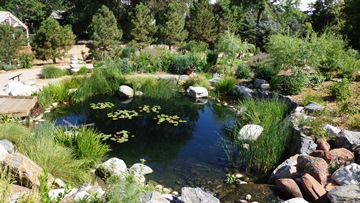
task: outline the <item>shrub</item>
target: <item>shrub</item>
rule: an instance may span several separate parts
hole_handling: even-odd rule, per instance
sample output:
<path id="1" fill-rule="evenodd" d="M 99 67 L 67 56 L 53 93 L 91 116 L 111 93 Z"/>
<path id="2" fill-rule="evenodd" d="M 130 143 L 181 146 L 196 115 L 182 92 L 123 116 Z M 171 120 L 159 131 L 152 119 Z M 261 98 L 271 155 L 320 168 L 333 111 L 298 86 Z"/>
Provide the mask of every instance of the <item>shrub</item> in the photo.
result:
<path id="1" fill-rule="evenodd" d="M 178 74 L 182 74 L 185 70 L 192 62 L 189 56 L 187 55 L 179 55 L 181 56 L 176 56 L 176 57 L 173 62 L 173 63 L 169 69 L 170 73 Z"/>
<path id="2" fill-rule="evenodd" d="M 131 58 L 135 55 L 136 51 L 136 48 L 133 46 L 131 46 L 127 45 L 122 51 L 122 58 Z"/>
<path id="3" fill-rule="evenodd" d="M 191 77 L 187 80 L 185 82 L 183 86 L 184 90 L 186 90 L 191 86 L 198 86 L 203 87 L 207 89 L 211 88 L 210 87 L 210 83 L 208 79 L 204 76 L 200 74 L 196 75 L 195 77 Z"/>
<path id="4" fill-rule="evenodd" d="M 327 104 L 324 101 L 323 97 L 319 96 L 320 95 L 307 94 L 303 97 L 302 101 L 302 105 L 304 106 L 306 105 L 311 101 L 324 105 Z"/>
<path id="5" fill-rule="evenodd" d="M 301 72 L 301 70 L 296 70 L 293 74 L 289 76 L 285 76 L 281 78 L 280 83 L 280 88 L 283 93 L 293 95 L 301 93 L 302 90 L 309 84 L 309 80 L 306 76 L 306 75 Z"/>
<path id="6" fill-rule="evenodd" d="M 325 77 L 320 74 L 310 73 L 311 74 L 307 74 L 306 77 L 307 77 L 309 81 L 309 85 L 313 86 L 311 87 L 316 87 L 323 83 L 325 79 Z"/>
<path id="7" fill-rule="evenodd" d="M 252 71 L 250 67 L 245 64 L 245 63 L 242 62 L 238 64 L 235 75 L 237 78 L 244 79 L 248 79 L 252 78 Z"/>
<path id="8" fill-rule="evenodd" d="M 348 100 L 351 96 L 352 92 L 351 82 L 346 78 L 345 78 L 340 81 L 342 82 L 337 82 L 329 87 L 331 92 L 332 97 L 336 100 L 339 101 L 344 101 Z"/>
<path id="9" fill-rule="evenodd" d="M 360 60 L 359 60 L 354 57 L 350 55 L 346 55 L 344 60 L 342 64 L 341 63 L 340 73 L 342 73 L 344 78 L 346 78 L 351 81 L 355 80 L 357 72 L 360 70 Z"/>
<path id="10" fill-rule="evenodd" d="M 256 78 L 263 79 L 269 81 L 273 80 L 272 79 L 277 77 L 279 72 L 280 72 L 280 68 L 270 61 L 262 61 L 264 62 L 257 63 L 253 69 L 254 71 L 254 77 Z"/>
<path id="11" fill-rule="evenodd" d="M 18 68 L 14 65 L 10 64 L 3 64 L 2 67 L 5 71 L 9 71 L 17 69 Z"/>
<path id="12" fill-rule="evenodd" d="M 89 72 L 87 68 L 85 67 L 80 67 L 79 71 L 75 74 L 78 75 L 85 75 Z"/>
<path id="13" fill-rule="evenodd" d="M 110 188 L 106 194 L 106 198 L 107 202 L 112 203 L 124 202 L 135 203 L 140 203 L 141 201 L 140 197 L 143 191 L 142 190 L 143 186 L 142 185 L 136 177 L 132 174 L 127 173 L 121 176 L 112 176 L 107 180 L 110 184 Z"/>
<path id="14" fill-rule="evenodd" d="M 67 74 L 67 70 L 62 69 L 54 66 L 45 66 L 41 71 L 41 73 L 40 78 L 44 79 L 53 78 L 58 78 L 66 75 Z"/>
<path id="15" fill-rule="evenodd" d="M 145 78 L 139 78 L 141 79 L 136 79 L 130 80 L 130 84 L 133 88 L 135 90 L 139 90 L 143 92 L 144 93 L 143 97 L 167 99 L 173 97 L 176 93 L 176 91 L 173 91 L 177 89 L 176 83 L 174 80 L 156 79 L 152 78 L 148 78 L 144 79 Z"/>
<path id="16" fill-rule="evenodd" d="M 33 55 L 30 53 L 23 53 L 19 55 L 19 64 L 21 68 L 23 68 L 27 69 L 32 67 L 33 65 L 32 60 L 33 62 Z"/>
<path id="17" fill-rule="evenodd" d="M 128 58 L 123 58 L 122 62 L 121 63 L 121 72 L 124 74 L 128 73 L 132 71 L 132 67 L 130 62 Z"/>
<path id="18" fill-rule="evenodd" d="M 226 94 L 230 95 L 232 92 L 232 90 L 237 83 L 237 82 L 236 78 L 232 77 L 227 77 L 222 80 L 216 83 L 216 91 L 220 94 Z"/>
<path id="19" fill-rule="evenodd" d="M 144 51 L 139 54 L 141 55 L 136 56 L 135 60 L 134 58 L 135 63 L 134 61 L 134 66 L 135 66 L 137 71 L 142 72 L 147 72 L 149 65 L 150 54 L 148 52 L 144 52 Z"/>
<path id="20" fill-rule="evenodd" d="M 347 123 L 347 127 L 348 125 L 350 129 L 353 130 L 359 131 L 360 129 L 360 114 L 358 113 L 356 114 L 352 117 L 351 117 Z"/>
<path id="21" fill-rule="evenodd" d="M 185 45 L 179 49 L 183 51 L 196 52 L 205 52 L 208 48 L 208 44 L 205 42 L 192 40 L 188 42 Z"/>
<path id="22" fill-rule="evenodd" d="M 216 51 L 207 51 L 206 59 L 207 65 L 208 66 L 210 67 L 211 66 L 215 65 L 217 63 L 218 57 L 218 51 L 214 50 Z"/>

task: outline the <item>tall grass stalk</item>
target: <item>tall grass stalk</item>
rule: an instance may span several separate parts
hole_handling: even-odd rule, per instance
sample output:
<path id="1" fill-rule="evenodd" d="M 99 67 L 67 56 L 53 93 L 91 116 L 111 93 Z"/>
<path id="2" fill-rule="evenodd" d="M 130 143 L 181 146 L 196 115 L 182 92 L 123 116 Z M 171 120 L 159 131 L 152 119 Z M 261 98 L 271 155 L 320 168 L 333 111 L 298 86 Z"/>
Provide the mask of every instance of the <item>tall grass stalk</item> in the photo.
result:
<path id="1" fill-rule="evenodd" d="M 8 168 L 4 167 L 0 172 L 0 203 L 7 203 L 8 201 L 9 196 L 10 192 L 10 187 L 12 182 L 14 181 L 13 176 L 8 169 Z"/>
<path id="2" fill-rule="evenodd" d="M 19 152 L 27 156 L 36 163 L 51 174 L 58 177 L 64 181 L 73 185 L 78 185 L 84 182 L 91 182 L 93 179 L 90 173 L 90 169 L 87 165 L 89 160 L 83 159 L 76 159 L 74 156 L 74 150 L 63 146 L 54 142 L 54 127 L 53 123 L 44 123 L 37 125 L 33 132 L 29 129 L 20 125 L 12 123 L 7 123 L 5 124 L 0 124 L 1 131 L 0 132 L 0 139 L 7 139 L 12 142 L 13 142 Z"/>
<path id="3" fill-rule="evenodd" d="M 130 80 L 129 81 L 134 90 L 138 90 L 142 91 L 144 95 L 143 96 L 148 98 L 167 99 L 173 97 L 176 93 L 177 88 L 176 81 L 172 80 L 161 79 L 149 78 L 140 78 L 136 79 L 134 78 Z"/>
<path id="4" fill-rule="evenodd" d="M 291 131 L 290 124 L 284 119 L 289 112 L 289 107 L 285 102 L 277 99 L 265 100 L 250 99 L 240 102 L 240 105 L 246 108 L 246 110 L 242 115 L 238 126 L 235 131 L 236 155 L 237 160 L 233 161 L 238 163 L 242 166 L 245 166 L 246 171 L 253 170 L 260 172 L 267 172 L 273 169 L 281 160 L 282 155 L 285 151 L 287 142 Z M 263 127 L 264 130 L 258 139 L 253 141 L 237 139 L 238 131 L 244 124 L 257 124 Z M 249 147 L 243 147 L 247 145 Z"/>

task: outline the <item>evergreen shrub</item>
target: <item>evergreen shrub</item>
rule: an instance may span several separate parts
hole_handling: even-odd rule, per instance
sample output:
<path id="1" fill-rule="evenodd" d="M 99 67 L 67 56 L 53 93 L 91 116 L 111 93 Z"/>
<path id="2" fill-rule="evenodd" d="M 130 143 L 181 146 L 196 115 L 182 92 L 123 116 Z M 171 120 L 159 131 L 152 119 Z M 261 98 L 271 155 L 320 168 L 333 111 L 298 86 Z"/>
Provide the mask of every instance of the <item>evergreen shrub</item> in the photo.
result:
<path id="1" fill-rule="evenodd" d="M 242 62 L 238 64 L 235 74 L 236 77 L 242 79 L 248 79 L 252 78 L 252 71 L 250 67 L 248 66 L 243 62 Z"/>
<path id="2" fill-rule="evenodd" d="M 296 70 L 293 74 L 289 76 L 285 76 L 281 77 L 280 82 L 280 88 L 283 93 L 293 95 L 301 93 L 301 92 L 304 88 L 308 86 L 309 82 L 309 80 L 306 76 L 306 75 L 301 72 L 301 70 Z"/>

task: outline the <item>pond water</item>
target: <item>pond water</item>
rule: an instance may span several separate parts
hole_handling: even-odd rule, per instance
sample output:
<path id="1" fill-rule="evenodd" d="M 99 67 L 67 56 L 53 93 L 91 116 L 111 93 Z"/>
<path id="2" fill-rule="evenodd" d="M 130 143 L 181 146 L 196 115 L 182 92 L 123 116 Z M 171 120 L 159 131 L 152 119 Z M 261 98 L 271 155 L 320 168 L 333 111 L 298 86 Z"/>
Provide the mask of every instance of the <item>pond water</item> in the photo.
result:
<path id="1" fill-rule="evenodd" d="M 145 176 L 149 180 L 153 180 L 168 187 L 176 189 L 186 186 L 209 188 L 224 181 L 227 173 L 228 161 L 226 154 L 223 148 L 224 140 L 227 137 L 224 132 L 224 126 L 231 125 L 234 121 L 234 113 L 231 111 L 209 100 L 196 101 L 180 96 L 170 100 L 157 100 L 153 99 L 137 98 L 131 101 L 120 101 L 118 97 L 102 96 L 97 96 L 75 105 L 58 108 L 52 115 L 57 118 L 56 124 L 61 125 L 65 124 L 64 120 L 73 124 L 77 124 L 94 123 L 96 129 L 106 134 L 116 135 L 116 132 L 124 130 L 128 131 L 130 135 L 127 142 L 121 143 L 109 140 L 112 150 L 107 157 L 117 157 L 124 160 L 129 167 L 135 163 L 139 163 L 141 159 L 146 159 L 145 164 L 149 166 L 154 170 L 153 174 Z M 114 112 L 117 110 L 133 110 L 139 114 L 131 119 L 123 118 L 114 119 L 108 117 L 108 113 Z M 158 124 L 160 120 L 165 120 L 160 118 L 162 114 L 172 116 L 176 115 L 185 122 L 180 122 L 177 126 L 171 123 L 165 122 Z M 89 104 L 98 102 L 110 102 L 114 104 L 114 107 L 103 109 L 91 109 Z M 151 110 L 152 107 L 156 107 L 156 112 Z M 174 117 L 170 120 L 177 120 Z M 148 110 L 144 104 L 150 108 Z"/>

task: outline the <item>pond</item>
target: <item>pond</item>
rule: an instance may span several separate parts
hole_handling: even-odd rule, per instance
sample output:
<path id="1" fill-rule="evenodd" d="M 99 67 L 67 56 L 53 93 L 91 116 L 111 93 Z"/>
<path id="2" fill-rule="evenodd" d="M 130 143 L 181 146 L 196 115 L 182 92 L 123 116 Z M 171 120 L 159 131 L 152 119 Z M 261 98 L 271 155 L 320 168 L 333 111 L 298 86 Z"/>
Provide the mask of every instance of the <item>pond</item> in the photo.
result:
<path id="1" fill-rule="evenodd" d="M 200 100 L 196 101 L 183 96 L 176 97 L 170 100 L 160 100 L 138 97 L 131 101 L 120 101 L 118 97 L 100 95 L 89 99 L 81 103 L 56 109 L 51 115 L 57 118 L 56 125 L 64 125 L 68 122 L 78 124 L 94 123 L 96 129 L 115 138 L 123 135 L 125 129 L 128 135 L 127 141 L 120 143 L 108 140 L 112 150 L 107 157 L 117 157 L 124 160 L 129 167 L 135 163 L 139 163 L 140 159 L 144 159 L 146 164 L 154 170 L 153 174 L 145 176 L 149 180 L 153 180 L 167 187 L 178 189 L 185 186 L 210 188 L 220 184 L 226 179 L 228 160 L 224 148 L 224 139 L 227 139 L 224 130 L 225 126 L 230 125 L 234 122 L 234 113 L 210 100 Z M 90 103 L 109 102 L 115 105 L 102 109 L 90 109 Z M 128 116 L 132 114 L 136 115 L 134 117 Z M 116 110 L 120 110 L 116 116 Z"/>

